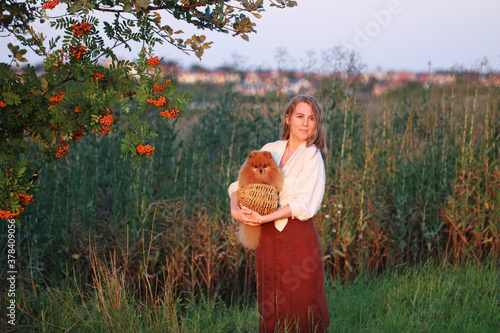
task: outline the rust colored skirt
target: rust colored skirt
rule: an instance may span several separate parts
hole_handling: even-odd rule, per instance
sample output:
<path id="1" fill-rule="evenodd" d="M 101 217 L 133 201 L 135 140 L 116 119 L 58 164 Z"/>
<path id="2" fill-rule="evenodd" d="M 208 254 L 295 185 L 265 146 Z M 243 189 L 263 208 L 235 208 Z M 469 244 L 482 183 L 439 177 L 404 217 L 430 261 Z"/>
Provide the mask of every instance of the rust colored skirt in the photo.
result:
<path id="1" fill-rule="evenodd" d="M 319 238 L 312 219 L 305 221 L 289 219 L 287 225 L 281 232 L 275 228 L 274 223 L 268 223 L 262 226 L 260 244 L 256 251 L 256 265 L 258 285 L 259 333 L 285 332 L 326 332 L 330 322 L 327 305 L 321 246 Z"/>

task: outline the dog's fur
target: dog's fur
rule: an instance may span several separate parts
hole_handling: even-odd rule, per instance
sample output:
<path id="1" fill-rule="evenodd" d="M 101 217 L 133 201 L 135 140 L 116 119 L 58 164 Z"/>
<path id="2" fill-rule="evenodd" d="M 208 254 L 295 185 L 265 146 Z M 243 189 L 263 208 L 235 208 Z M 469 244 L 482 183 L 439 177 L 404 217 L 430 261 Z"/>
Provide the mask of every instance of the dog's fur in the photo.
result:
<path id="1" fill-rule="evenodd" d="M 279 193 L 282 189 L 284 181 L 284 177 L 283 173 L 272 156 L 271 152 L 263 151 L 252 151 L 241 168 L 239 173 L 238 180 L 239 187 L 242 188 L 251 184 L 267 184 L 275 187 Z M 252 226 L 241 224 L 238 236 L 239 242 L 245 247 L 251 249 L 256 249 L 260 243 L 261 226 Z"/>

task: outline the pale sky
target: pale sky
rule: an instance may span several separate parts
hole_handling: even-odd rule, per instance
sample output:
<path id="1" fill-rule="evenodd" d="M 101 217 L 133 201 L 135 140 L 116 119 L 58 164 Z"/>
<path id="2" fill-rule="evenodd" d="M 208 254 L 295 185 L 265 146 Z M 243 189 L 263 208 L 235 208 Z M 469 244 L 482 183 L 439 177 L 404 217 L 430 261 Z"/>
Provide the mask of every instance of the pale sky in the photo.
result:
<path id="1" fill-rule="evenodd" d="M 449 69 L 456 66 L 471 68 L 486 56 L 493 70 L 500 71 L 500 0 L 377 0 L 296 0 L 299 6 L 282 10 L 267 7 L 261 19 L 255 19 L 257 33 L 249 35 L 250 41 L 224 34 L 194 29 L 181 22 L 163 20 L 162 24 L 170 24 L 175 30 L 182 29 L 188 38 L 194 33 L 205 35 L 215 43 L 206 52 L 201 62 L 194 55 L 188 56 L 168 44 L 156 48 L 156 55 L 167 60 L 172 59 L 187 67 L 192 64 L 198 64 L 208 68 L 234 63 L 235 59 L 240 59 L 240 69 L 275 68 L 279 67 L 276 55 L 279 49 L 289 55 L 286 65 L 291 69 L 303 69 L 314 53 L 319 65 L 324 52 L 340 46 L 357 51 L 366 69 L 428 71 L 430 61 L 432 70 Z M 9 62 L 5 50 L 0 57 L 0 62 Z M 12 40 L 0 38 L 3 46 Z M 133 56 L 123 52 L 124 58 Z"/>
<path id="2" fill-rule="evenodd" d="M 298 7 L 281 10 L 272 8 L 263 13 L 262 18 L 256 21 L 257 34 L 250 35 L 250 42 L 245 42 L 241 38 L 223 35 L 205 34 L 214 41 L 212 48 L 208 50 L 200 63 L 195 57 L 174 56 L 185 63 L 196 63 L 209 67 L 232 62 L 232 54 L 236 53 L 246 59 L 246 67 L 263 66 L 277 67 L 276 52 L 278 48 L 285 48 L 295 61 L 295 67 L 302 67 L 308 58 L 308 51 L 314 51 L 319 58 L 323 51 L 341 45 L 356 50 L 369 71 L 377 69 L 427 71 L 431 62 L 432 70 L 447 69 L 459 65 L 469 68 L 473 67 L 478 61 L 486 57 L 494 70 L 500 70 L 500 1 L 496 0 L 297 0 Z M 175 55 L 174 50 L 158 50 L 158 54 L 166 57 Z"/>

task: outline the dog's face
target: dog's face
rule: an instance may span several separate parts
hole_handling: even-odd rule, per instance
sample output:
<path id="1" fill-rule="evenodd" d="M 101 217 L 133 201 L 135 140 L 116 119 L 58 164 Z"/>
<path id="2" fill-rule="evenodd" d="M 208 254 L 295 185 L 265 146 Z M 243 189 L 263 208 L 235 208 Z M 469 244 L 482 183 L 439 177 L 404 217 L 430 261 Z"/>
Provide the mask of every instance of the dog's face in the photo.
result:
<path id="1" fill-rule="evenodd" d="M 241 168 L 238 177 L 239 186 L 242 188 L 250 184 L 267 184 L 276 187 L 280 192 L 283 186 L 284 176 L 278 165 L 270 152 L 264 151 L 253 151 L 248 156 L 245 162 Z"/>
<path id="2" fill-rule="evenodd" d="M 249 154 L 247 162 L 250 168 L 254 173 L 262 175 L 267 173 L 270 171 L 271 163 L 273 162 L 273 158 L 270 152 L 264 151 L 262 152 L 253 152 Z"/>

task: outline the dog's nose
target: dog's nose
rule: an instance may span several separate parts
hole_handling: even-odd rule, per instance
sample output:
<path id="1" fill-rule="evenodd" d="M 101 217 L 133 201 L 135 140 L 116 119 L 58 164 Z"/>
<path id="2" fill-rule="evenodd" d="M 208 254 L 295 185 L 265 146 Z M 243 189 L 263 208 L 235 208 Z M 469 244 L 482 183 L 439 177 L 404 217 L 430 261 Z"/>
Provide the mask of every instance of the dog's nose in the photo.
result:
<path id="1" fill-rule="evenodd" d="M 262 174 L 264 173 L 264 170 L 263 169 L 259 169 L 259 173 Z"/>

